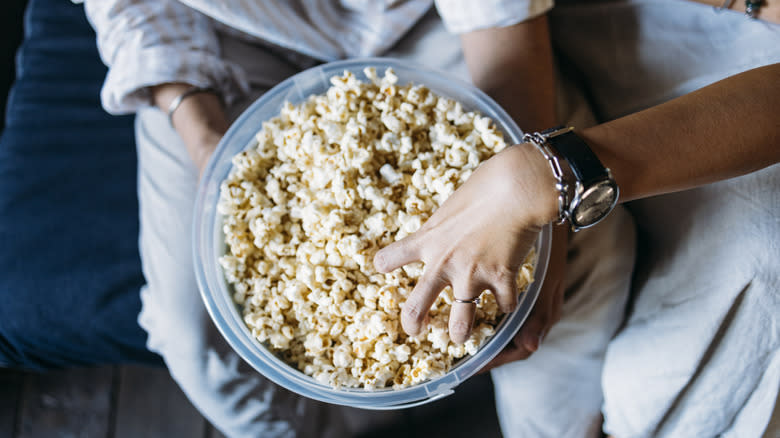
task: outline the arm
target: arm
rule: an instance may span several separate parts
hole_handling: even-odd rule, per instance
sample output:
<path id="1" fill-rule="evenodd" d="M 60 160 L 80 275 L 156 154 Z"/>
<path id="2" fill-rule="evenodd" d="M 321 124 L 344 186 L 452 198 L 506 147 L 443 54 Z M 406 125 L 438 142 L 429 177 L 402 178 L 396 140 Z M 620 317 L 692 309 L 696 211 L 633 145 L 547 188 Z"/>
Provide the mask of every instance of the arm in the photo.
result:
<path id="1" fill-rule="evenodd" d="M 777 117 L 780 112 L 780 63 L 740 74 L 664 104 L 608 123 L 584 130 L 582 134 L 605 165 L 611 168 L 623 193 L 622 201 L 681 190 L 752 172 L 780 161 L 780 124 Z M 421 260 L 426 263 L 426 272 L 411 297 L 415 296 L 409 311 L 411 317 L 418 317 L 430 297 L 438 295 L 444 282 L 450 282 L 455 290 L 473 291 L 489 288 L 497 294 L 503 311 L 511 308 L 511 295 L 506 272 L 513 272 L 518 262 L 516 256 L 527 252 L 539 227 L 553 220 L 558 213 L 552 174 L 541 154 L 528 144 L 521 144 L 507 149 L 484 163 L 431 217 L 418 232 L 379 251 L 374 259 L 377 269 L 384 272 L 413 261 Z M 485 200 L 484 192 L 494 194 L 489 202 Z"/>
<path id="2" fill-rule="evenodd" d="M 555 77 L 552 51 L 546 14 L 508 27 L 482 29 L 463 34 L 461 38 L 465 59 L 474 84 L 496 100 L 513 118 L 523 131 L 541 130 L 555 125 Z"/>
<path id="3" fill-rule="evenodd" d="M 493 10 L 483 4 L 453 0 L 437 0 L 437 6 L 449 29 L 455 33 L 464 32 L 461 37 L 465 57 L 473 82 L 505 108 L 523 129 L 538 129 L 555 125 L 554 70 L 546 16 L 540 14 L 551 7 L 551 2 L 542 0 L 530 2 L 499 2 Z M 465 260 L 453 260 L 455 247 L 469 245 L 470 235 L 477 235 L 494 225 L 496 217 L 507 217 L 504 205 L 485 201 L 483 195 L 464 188 L 455 194 L 422 229 L 436 229 L 430 235 L 447 234 L 454 239 L 448 242 L 427 241 L 427 254 L 421 254 L 426 243 L 414 238 L 414 249 L 384 250 L 377 254 L 375 264 L 380 271 L 388 271 L 404 262 L 396 258 L 418 257 L 426 262 L 426 273 L 403 306 L 402 323 L 406 332 L 415 333 L 422 329 L 430 303 L 445 285 L 452 284 L 456 297 L 469 298 L 477 295 L 485 288 L 492 288 L 502 309 L 509 312 L 516 304 L 517 297 L 515 280 L 519 267 L 539 228 L 512 236 L 518 238 L 509 244 L 501 233 L 489 234 L 480 246 L 472 248 L 466 258 L 476 256 L 481 258 L 494 268 L 500 284 L 490 283 L 485 272 L 474 272 L 457 264 Z M 536 306 L 520 333 L 515 338 L 512 360 L 526 357 L 536 350 L 544 334 L 559 316 L 563 281 L 547 281 Z M 470 184 L 480 190 L 504 192 L 507 197 L 513 197 L 505 190 L 513 186 L 497 178 L 490 179 L 493 172 L 502 173 L 513 179 L 524 173 L 522 168 L 515 172 L 512 161 L 497 159 L 482 167 L 470 178 L 484 182 Z M 470 334 L 474 310 L 472 305 L 455 304 L 449 322 L 450 337 L 456 342 L 464 342 Z M 566 229 L 556 230 L 549 278 L 562 278 L 565 259 Z M 473 222 L 464 228 L 461 215 L 482 215 L 488 222 Z M 538 159 L 533 150 L 516 148 L 502 157 L 519 153 Z M 534 17 L 518 23 L 521 18 Z M 539 178 L 528 176 L 532 181 Z"/>
<path id="4" fill-rule="evenodd" d="M 461 35 L 465 59 L 474 83 L 498 102 L 513 118 L 524 131 L 542 130 L 557 124 L 555 108 L 555 75 L 547 16 L 543 15 L 506 27 L 482 29 Z M 565 267 L 568 232 L 565 226 L 556 226 L 553 233 L 553 243 L 547 277 L 532 312 L 510 345 L 491 365 L 527 358 L 538 349 L 545 335 L 560 317 L 563 300 Z"/>
<path id="5" fill-rule="evenodd" d="M 622 202 L 686 189 L 752 172 L 780 161 L 780 63 L 744 72 L 658 106 L 579 132 L 605 165 L 611 169 L 620 188 Z"/>
<path id="6" fill-rule="evenodd" d="M 181 138 L 200 175 L 203 171 L 217 145 L 229 126 L 222 104 L 219 97 L 210 93 L 197 93 L 184 100 L 175 111 L 172 119 L 174 127 Z M 166 112 L 172 101 L 191 87 L 191 84 L 176 82 L 157 85 L 151 88 L 154 105 Z"/>
<path id="7" fill-rule="evenodd" d="M 223 100 L 229 102 L 240 96 L 246 88 L 241 72 L 220 58 L 218 42 L 209 18 L 177 1 L 171 0 L 86 0 L 85 10 L 97 34 L 100 55 L 109 68 L 101 95 L 104 108 L 112 114 L 131 113 L 144 106 L 155 105 L 165 112 L 173 99 L 191 86 L 215 87 Z M 208 94 L 197 94 L 186 99 L 177 110 L 174 117 L 174 124 L 198 168 L 202 169 L 227 126 L 219 97 Z"/>

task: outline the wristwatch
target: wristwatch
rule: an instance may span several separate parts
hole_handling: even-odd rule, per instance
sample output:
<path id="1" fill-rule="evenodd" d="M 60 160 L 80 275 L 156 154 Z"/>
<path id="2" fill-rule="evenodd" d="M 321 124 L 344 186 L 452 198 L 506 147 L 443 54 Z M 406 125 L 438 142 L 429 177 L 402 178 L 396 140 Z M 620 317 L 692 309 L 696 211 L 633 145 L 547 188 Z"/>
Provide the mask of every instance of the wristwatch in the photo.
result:
<path id="1" fill-rule="evenodd" d="M 532 143 L 543 153 L 549 162 L 557 181 L 556 188 L 559 192 L 559 222 L 567 220 L 574 231 L 592 226 L 604 219 L 614 208 L 619 196 L 619 189 L 609 170 L 601 162 L 586 143 L 574 133 L 573 127 L 558 127 L 526 135 L 524 140 Z M 560 165 L 561 157 L 567 164 L 574 182 L 566 181 L 567 177 Z"/>

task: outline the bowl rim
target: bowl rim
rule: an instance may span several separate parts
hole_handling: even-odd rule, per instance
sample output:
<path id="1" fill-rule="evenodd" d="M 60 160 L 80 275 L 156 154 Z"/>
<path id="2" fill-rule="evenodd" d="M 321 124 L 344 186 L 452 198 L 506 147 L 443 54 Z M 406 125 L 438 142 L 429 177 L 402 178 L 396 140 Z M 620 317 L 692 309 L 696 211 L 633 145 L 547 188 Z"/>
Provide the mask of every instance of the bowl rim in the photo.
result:
<path id="1" fill-rule="evenodd" d="M 478 112 L 492 118 L 497 127 L 514 143 L 521 143 L 523 133 L 507 113 L 492 99 L 474 86 L 448 73 L 432 69 L 403 59 L 374 57 L 354 59 L 324 63 L 302 71 L 277 84 L 257 99 L 233 122 L 213 153 L 199 182 L 193 216 L 192 238 L 194 267 L 199 291 L 211 319 L 230 346 L 259 373 L 280 386 L 304 396 L 325 402 L 367 409 L 394 409 L 427 403 L 451 394 L 457 385 L 477 372 L 508 344 L 525 321 L 537 298 L 546 273 L 550 254 L 551 228 L 549 224 L 543 227 L 536 241 L 537 258 L 534 279 L 522 296 L 515 311 L 504 316 L 496 328 L 496 332 L 479 350 L 475 355 L 462 357 L 445 375 L 401 389 L 386 388 L 371 390 L 356 388 L 335 388 L 319 382 L 284 362 L 252 336 L 238 311 L 238 305 L 234 303 L 217 258 L 225 252 L 217 252 L 216 243 L 222 233 L 220 217 L 215 208 L 219 197 L 219 186 L 224 178 L 216 175 L 219 165 L 222 171 L 231 167 L 230 160 L 235 153 L 251 146 L 259 127 L 248 129 L 246 125 L 261 108 L 282 98 L 281 103 L 296 97 L 295 103 L 300 103 L 314 93 L 304 93 L 303 90 L 312 85 L 330 87 L 329 78 L 348 69 L 358 76 L 365 67 L 393 68 L 401 83 L 410 82 L 424 85 L 435 93 L 459 101 L 467 98 L 478 102 Z M 277 107 L 264 121 L 279 114 Z M 403 79 L 410 74 L 413 78 Z"/>

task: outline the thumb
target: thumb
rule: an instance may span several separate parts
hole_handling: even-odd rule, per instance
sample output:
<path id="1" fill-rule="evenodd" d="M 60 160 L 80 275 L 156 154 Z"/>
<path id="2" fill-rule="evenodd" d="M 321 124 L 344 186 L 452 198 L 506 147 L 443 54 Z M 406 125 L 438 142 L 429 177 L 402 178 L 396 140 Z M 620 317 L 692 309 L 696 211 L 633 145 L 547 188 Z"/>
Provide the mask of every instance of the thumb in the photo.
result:
<path id="1" fill-rule="evenodd" d="M 376 253 L 373 261 L 375 269 L 379 272 L 386 273 L 412 262 L 420 260 L 418 238 L 416 232 L 399 241 L 393 243 L 387 246 Z"/>

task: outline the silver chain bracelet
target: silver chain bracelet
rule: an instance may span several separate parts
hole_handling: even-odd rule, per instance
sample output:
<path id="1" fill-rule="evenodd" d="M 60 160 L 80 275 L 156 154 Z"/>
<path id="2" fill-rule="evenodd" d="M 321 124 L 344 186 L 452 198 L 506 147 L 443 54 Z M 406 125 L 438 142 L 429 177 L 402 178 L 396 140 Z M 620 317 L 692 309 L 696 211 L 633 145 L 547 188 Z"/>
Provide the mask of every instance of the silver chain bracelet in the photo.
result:
<path id="1" fill-rule="evenodd" d="M 556 225 L 561 225 L 568 219 L 568 198 L 569 186 L 563 179 L 564 173 L 562 169 L 558 158 L 552 151 L 545 138 L 540 133 L 536 132 L 532 134 L 525 134 L 523 138 L 524 142 L 533 144 L 537 150 L 539 150 L 548 162 L 551 168 L 553 175 L 556 180 L 555 188 L 558 192 L 558 217 L 556 221 Z"/>

